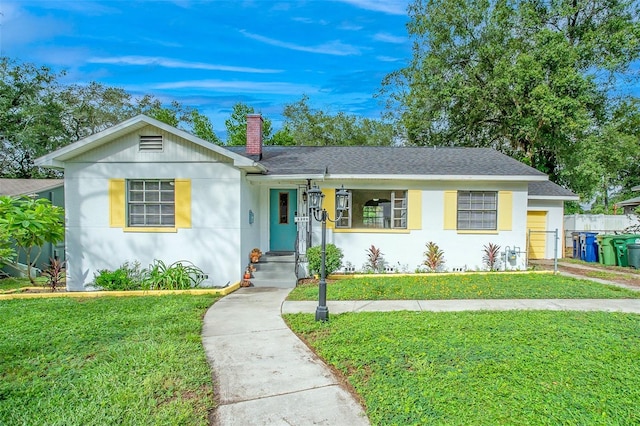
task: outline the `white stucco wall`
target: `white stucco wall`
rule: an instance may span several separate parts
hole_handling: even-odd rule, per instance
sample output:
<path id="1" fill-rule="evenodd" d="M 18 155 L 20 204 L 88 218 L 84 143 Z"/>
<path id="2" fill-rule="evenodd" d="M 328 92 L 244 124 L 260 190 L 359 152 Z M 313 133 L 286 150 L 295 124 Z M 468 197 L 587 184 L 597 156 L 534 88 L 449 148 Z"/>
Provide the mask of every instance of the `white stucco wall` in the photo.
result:
<path id="1" fill-rule="evenodd" d="M 103 163 L 68 163 L 65 172 L 66 212 L 67 285 L 69 290 L 80 291 L 93 281 L 94 273 L 101 269 L 115 269 L 127 261 L 139 261 L 144 268 L 155 259 L 170 263 L 180 260 L 189 260 L 209 275 L 204 285 L 221 285 L 237 281 L 244 261 L 240 256 L 241 240 L 241 223 L 239 218 L 247 216 L 241 209 L 241 194 L 240 171 L 225 163 Z M 109 227 L 108 181 L 112 178 L 187 178 L 192 180 L 191 229 L 178 229 L 176 233 L 126 232 L 121 228 Z"/>
<path id="2" fill-rule="evenodd" d="M 527 183 L 509 182 L 480 182 L 468 181 L 446 182 L 426 182 L 422 183 L 408 182 L 397 183 L 373 181 L 365 184 L 361 183 L 344 184 L 351 189 L 371 188 L 386 189 L 422 189 L 422 214 L 421 229 L 398 233 L 378 232 L 373 231 L 361 232 L 354 230 L 346 232 L 328 230 L 327 241 L 335 244 L 344 251 L 343 263 L 350 262 L 360 271 L 367 262 L 366 250 L 373 244 L 382 251 L 387 264 L 412 272 L 423 263 L 426 242 L 433 241 L 444 251 L 445 269 L 449 271 L 482 269 L 483 246 L 492 243 L 500 245 L 503 252 L 507 246 L 518 249 L 522 254 L 514 264 L 509 264 L 508 269 L 525 269 L 527 190 Z M 473 190 L 512 191 L 512 230 L 472 234 L 444 229 L 444 192 L 448 190 Z M 314 227 L 313 246 L 320 243 L 320 225 Z"/>
<path id="3" fill-rule="evenodd" d="M 241 196 L 239 224 L 241 228 L 241 243 L 240 248 L 241 272 L 249 264 L 249 253 L 254 248 L 260 248 L 264 253 L 266 250 L 261 243 L 261 235 L 264 219 L 267 216 L 268 210 L 262 210 L 260 203 L 260 196 L 261 190 L 260 185 L 249 181 L 244 177 L 241 181 Z M 250 224 L 250 215 L 254 215 Z"/>

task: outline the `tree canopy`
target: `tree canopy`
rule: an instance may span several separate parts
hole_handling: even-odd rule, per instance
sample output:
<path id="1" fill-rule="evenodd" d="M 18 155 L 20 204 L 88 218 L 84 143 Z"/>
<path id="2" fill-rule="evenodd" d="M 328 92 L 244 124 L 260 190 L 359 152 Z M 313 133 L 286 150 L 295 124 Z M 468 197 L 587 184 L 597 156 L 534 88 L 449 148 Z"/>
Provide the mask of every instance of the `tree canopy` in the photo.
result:
<path id="1" fill-rule="evenodd" d="M 75 141 L 96 133 L 134 116 L 142 113 L 176 127 L 181 128 L 213 143 L 221 144 L 213 129 L 210 120 L 193 108 L 184 106 L 176 100 L 165 106 L 160 100 L 149 94 L 135 99 L 125 90 L 97 83 L 64 85 L 59 80 L 65 73 L 55 74 L 49 67 L 17 62 L 6 57 L 0 57 L 0 164 L 0 177 L 26 178 L 47 177 L 55 172 L 35 167 L 33 161 L 37 158 Z"/>
<path id="2" fill-rule="evenodd" d="M 332 146 L 339 145 L 393 145 L 393 127 L 389 124 L 382 121 L 359 117 L 342 112 L 332 115 L 324 111 L 312 108 L 309 104 L 309 97 L 304 94 L 299 101 L 285 105 L 283 113 L 284 119 L 283 131 L 290 135 L 289 144 L 304 145 Z"/>
<path id="3" fill-rule="evenodd" d="M 389 110 L 395 118 L 407 143 L 421 145 L 456 146 L 487 146 L 496 148 L 549 174 L 551 179 L 588 196 L 604 186 L 587 178 L 577 157 L 590 152 L 589 158 L 600 163 L 589 173 L 596 174 L 612 168 L 602 160 L 602 155 L 638 158 L 638 134 L 630 134 L 619 124 L 626 120 L 618 115 L 636 116 L 638 103 L 617 98 L 615 89 L 619 79 L 630 77 L 630 64 L 640 56 L 640 28 L 636 3 L 629 0 L 559 0 L 550 2 L 538 0 L 416 0 L 409 8 L 408 31 L 413 40 L 413 56 L 408 66 L 388 76 L 383 83 L 383 94 L 387 95 Z M 604 150 L 605 146 L 618 151 L 615 155 Z"/>

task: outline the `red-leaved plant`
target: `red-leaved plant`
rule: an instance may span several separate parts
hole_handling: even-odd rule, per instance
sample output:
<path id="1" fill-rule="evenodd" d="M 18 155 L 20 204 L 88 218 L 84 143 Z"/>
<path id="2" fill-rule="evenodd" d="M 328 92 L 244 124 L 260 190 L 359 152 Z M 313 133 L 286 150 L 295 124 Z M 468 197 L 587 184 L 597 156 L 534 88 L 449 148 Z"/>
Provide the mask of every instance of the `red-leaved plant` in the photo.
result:
<path id="1" fill-rule="evenodd" d="M 382 268 L 382 264 L 383 260 L 382 258 L 383 254 L 379 248 L 377 248 L 372 244 L 371 247 L 366 250 L 367 254 L 367 262 L 369 267 L 374 271 L 378 271 Z"/>
<path id="2" fill-rule="evenodd" d="M 64 267 L 65 261 L 61 262 L 57 259 L 51 258 L 46 270 L 42 271 L 42 275 L 47 278 L 47 284 L 52 292 L 55 292 L 61 284 L 65 278 Z"/>
<path id="3" fill-rule="evenodd" d="M 488 243 L 488 245 L 483 246 L 483 262 L 486 267 L 491 271 L 497 270 L 499 266 L 500 259 L 499 254 L 500 246 L 492 243 Z"/>

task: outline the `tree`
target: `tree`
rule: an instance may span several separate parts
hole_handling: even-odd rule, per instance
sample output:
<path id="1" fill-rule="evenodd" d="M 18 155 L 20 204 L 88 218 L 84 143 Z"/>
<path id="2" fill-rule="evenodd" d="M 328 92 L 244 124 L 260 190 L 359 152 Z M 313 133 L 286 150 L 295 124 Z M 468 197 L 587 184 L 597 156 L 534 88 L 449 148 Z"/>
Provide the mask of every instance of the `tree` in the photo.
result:
<path id="1" fill-rule="evenodd" d="M 42 251 L 42 246 L 46 243 L 56 244 L 64 239 L 64 220 L 62 208 L 52 205 L 50 201 L 45 199 L 35 199 L 28 197 L 12 197 L 2 196 L 0 200 L 0 225 L 9 233 L 19 252 L 25 253 L 27 268 L 27 276 L 32 284 L 36 283 L 31 274 L 31 264 L 36 262 Z M 14 261 L 14 266 L 18 266 Z"/>
<path id="2" fill-rule="evenodd" d="M 218 145 L 223 143 L 215 133 L 213 129 L 213 125 L 208 117 L 203 115 L 194 109 L 191 112 L 190 120 L 192 124 L 192 132 L 200 138 L 208 141 Z"/>
<path id="3" fill-rule="evenodd" d="M 286 125 L 282 129 L 278 130 L 269 141 L 268 141 L 270 145 L 287 146 L 291 146 L 295 145 L 295 141 L 290 131 Z"/>
<path id="4" fill-rule="evenodd" d="M 580 174 L 568 169 L 577 166 L 570 159 L 584 149 L 584 144 L 601 129 L 615 100 L 611 90 L 618 76 L 626 74 L 632 61 L 640 56 L 640 28 L 635 4 L 629 0 L 561 0 L 553 2 L 534 0 L 513 1 L 463 0 L 416 0 L 409 8 L 409 33 L 414 41 L 414 54 L 409 66 L 389 75 L 383 83 L 383 94 L 387 95 L 389 111 L 396 119 L 408 143 L 420 145 L 494 147 L 549 174 L 551 179 L 576 189 L 586 185 L 574 179 Z"/>
<path id="5" fill-rule="evenodd" d="M 61 88 L 59 96 L 63 110 L 62 121 L 69 142 L 73 142 L 99 132 L 108 128 L 136 115 L 137 107 L 133 102 L 130 94 L 120 88 L 110 87 L 94 81 L 86 85 L 75 84 Z"/>
<path id="6" fill-rule="evenodd" d="M 393 129 L 391 125 L 380 121 L 358 117 L 341 112 L 331 115 L 320 110 L 314 110 L 308 105 L 309 98 L 305 94 L 299 101 L 286 105 L 283 112 L 285 118 L 284 127 L 290 135 L 291 139 L 298 145 L 316 145 L 325 146 L 356 145 L 360 146 L 371 145 L 376 146 L 393 144 Z"/>
<path id="7" fill-rule="evenodd" d="M 225 125 L 227 132 L 227 140 L 226 144 L 232 146 L 241 146 L 246 144 L 246 128 L 247 122 L 246 118 L 248 114 L 254 114 L 255 112 L 254 108 L 243 103 L 239 102 L 234 105 L 229 119 L 225 120 Z M 272 126 L 271 121 L 268 119 L 263 117 L 263 126 L 262 128 L 263 142 L 268 145 L 271 138 Z"/>
<path id="8" fill-rule="evenodd" d="M 0 62 L 0 175 L 6 177 L 20 178 L 43 177 L 48 173 L 34 167 L 33 163 L 34 159 L 55 149 L 65 140 L 65 131 L 60 118 L 63 108 L 57 97 L 58 90 L 57 77 L 48 67 L 40 67 L 30 64 L 19 64 L 3 56 Z"/>
<path id="9" fill-rule="evenodd" d="M 640 108 L 637 100 L 625 100 L 617 105 L 601 126 L 593 131 L 577 149 L 575 153 L 567 161 L 568 165 L 562 173 L 574 173 L 567 179 L 577 183 L 576 189 L 590 198 L 595 196 L 596 204 L 600 204 L 602 211 L 609 212 L 612 206 L 610 202 L 611 196 L 617 194 L 615 198 L 619 200 L 636 196 L 631 194 L 630 188 L 639 182 L 637 176 L 632 181 L 627 178 L 634 175 L 640 160 Z"/>

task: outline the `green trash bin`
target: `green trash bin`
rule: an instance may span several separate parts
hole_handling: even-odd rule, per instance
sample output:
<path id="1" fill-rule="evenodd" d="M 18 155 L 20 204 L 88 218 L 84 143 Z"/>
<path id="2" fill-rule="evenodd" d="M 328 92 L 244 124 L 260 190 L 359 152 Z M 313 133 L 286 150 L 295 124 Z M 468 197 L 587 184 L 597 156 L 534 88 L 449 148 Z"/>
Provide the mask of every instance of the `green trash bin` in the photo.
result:
<path id="1" fill-rule="evenodd" d="M 640 269 L 640 244 L 638 244 L 632 243 L 634 244 L 629 244 L 627 245 L 628 257 L 628 265 L 637 269 Z"/>
<path id="2" fill-rule="evenodd" d="M 612 240 L 613 245 L 616 258 L 616 266 L 628 267 L 627 252 L 627 240 L 625 236 L 621 235 L 616 235 Z"/>
<path id="3" fill-rule="evenodd" d="M 615 235 L 611 234 L 599 234 L 597 236 L 599 256 L 599 262 L 604 265 L 611 266 L 616 266 L 616 252 L 612 242 Z"/>
<path id="4" fill-rule="evenodd" d="M 624 234 L 624 236 L 627 242 L 627 245 L 632 244 L 640 244 L 640 234 Z"/>

